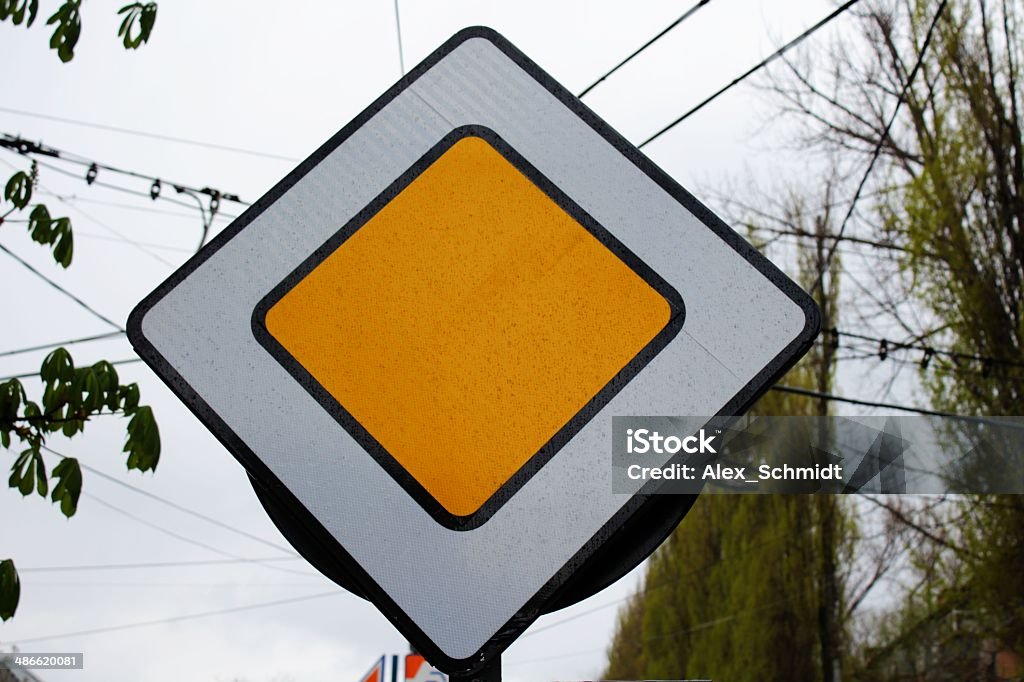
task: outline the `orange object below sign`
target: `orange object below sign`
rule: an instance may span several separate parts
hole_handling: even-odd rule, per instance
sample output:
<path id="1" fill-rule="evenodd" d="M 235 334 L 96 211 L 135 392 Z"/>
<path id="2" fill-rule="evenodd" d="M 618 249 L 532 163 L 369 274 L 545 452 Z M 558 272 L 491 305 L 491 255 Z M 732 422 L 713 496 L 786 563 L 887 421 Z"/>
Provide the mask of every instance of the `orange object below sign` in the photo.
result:
<path id="1" fill-rule="evenodd" d="M 447 514 L 460 519 L 474 514 L 609 384 L 681 311 L 631 265 L 624 247 L 566 211 L 567 198 L 557 202 L 528 175 L 532 168 L 486 131 L 463 131 L 439 146 L 370 209 L 333 250 L 326 247 L 271 297 L 263 322 L 272 339 L 398 464 Z"/>

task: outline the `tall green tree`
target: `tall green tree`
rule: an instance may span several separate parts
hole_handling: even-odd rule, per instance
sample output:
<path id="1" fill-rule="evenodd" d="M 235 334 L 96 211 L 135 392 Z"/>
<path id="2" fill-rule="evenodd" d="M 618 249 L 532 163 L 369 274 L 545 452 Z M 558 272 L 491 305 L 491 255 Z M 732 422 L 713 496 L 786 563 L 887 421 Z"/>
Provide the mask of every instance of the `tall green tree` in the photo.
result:
<path id="1" fill-rule="evenodd" d="M 703 494 L 672 536 L 651 558 L 640 592 L 622 609 L 609 653 L 605 677 L 612 679 L 664 679 L 707 678 L 743 681 L 837 680 L 845 637 L 844 579 L 840 568 L 849 558 L 852 523 L 845 507 L 834 496 Z M 801 253 L 798 265 L 805 286 L 815 291 L 828 327 L 834 319 L 838 289 L 838 261 L 826 264 L 828 209 L 811 220 L 798 199 L 787 205 L 779 220 L 818 236 L 813 249 Z M 820 343 L 784 378 L 786 383 L 828 393 L 831 387 L 836 348 Z M 754 408 L 753 415 L 827 415 L 828 403 L 793 395 L 769 392 Z"/>
<path id="2" fill-rule="evenodd" d="M 789 62 L 790 74 L 775 84 L 786 108 L 806 124 L 808 147 L 843 157 L 851 168 L 861 168 L 877 144 L 882 150 L 867 196 L 851 225 L 856 234 L 900 248 L 896 270 L 878 278 L 874 291 L 892 323 L 903 329 L 910 340 L 955 349 L 957 358 L 925 353 L 920 362 L 920 380 L 936 408 L 971 415 L 1024 415 L 1024 113 L 1021 108 L 1021 64 L 1024 59 L 1024 38 L 1019 30 L 1024 4 L 1019 0 L 951 0 L 937 24 L 918 79 L 908 87 L 910 66 L 917 61 L 939 3 L 920 0 L 874 2 L 860 13 L 859 28 L 828 49 L 799 62 Z M 942 650 L 940 632 L 953 626 L 972 635 L 977 655 L 992 642 L 1020 653 L 1024 644 L 1024 499 L 1020 496 L 963 496 L 937 504 L 882 500 L 890 521 L 913 528 L 919 542 L 911 560 L 918 580 L 886 636 L 874 637 L 869 648 L 906 663 L 908 650 Z M 891 132 L 883 136 L 884 125 L 904 88 L 908 91 Z M 942 656 L 934 656 L 929 675 L 947 674 L 950 669 Z M 877 676 L 880 657 L 871 655 Z"/>
<path id="3" fill-rule="evenodd" d="M 151 408 L 142 404 L 138 384 L 122 384 L 114 366 L 104 359 L 87 366 L 77 366 L 67 348 L 56 347 L 45 357 L 40 368 L 41 395 L 31 395 L 19 378 L 0 381 L 0 446 L 15 454 L 7 484 L 25 496 L 36 494 L 50 498 L 68 518 L 76 513 L 82 485 L 82 471 L 77 458 L 63 457 L 50 469 L 44 456 L 48 436 L 57 433 L 69 438 L 81 434 L 90 420 L 115 414 L 128 418 L 124 449 L 128 470 L 155 471 L 160 455 L 160 433 Z M 0 209 L 0 237 L 8 239 L 15 224 L 24 223 L 31 240 L 50 249 L 56 265 L 68 269 L 74 257 L 74 233 L 69 217 L 54 217 L 46 204 L 33 202 L 38 179 L 38 166 L 34 163 L 27 169 L 15 172 L 5 184 Z M 53 27 L 50 46 L 64 63 L 72 60 L 81 29 L 81 0 L 65 0 L 46 22 Z M 135 49 L 148 40 L 156 18 L 156 4 L 135 2 L 120 8 L 123 18 L 118 34 L 126 49 Z M 21 598 L 20 579 L 13 559 L 0 559 L 0 621 L 13 618 Z M 39 11 L 39 0 L 0 0 L 0 21 L 31 27 Z"/>

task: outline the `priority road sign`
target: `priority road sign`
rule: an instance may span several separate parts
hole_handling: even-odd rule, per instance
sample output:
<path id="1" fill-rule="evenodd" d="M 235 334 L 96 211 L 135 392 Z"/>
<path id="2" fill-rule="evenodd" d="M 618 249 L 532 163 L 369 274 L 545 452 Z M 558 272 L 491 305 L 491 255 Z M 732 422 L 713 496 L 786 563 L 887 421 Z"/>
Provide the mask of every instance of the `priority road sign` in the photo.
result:
<path id="1" fill-rule="evenodd" d="M 129 319 L 129 337 L 140 355 L 241 462 L 259 490 L 288 516 L 289 536 L 302 552 L 328 558 L 354 590 L 372 600 L 432 664 L 452 674 L 484 669 L 536 618 L 572 592 L 574 576 L 593 568 L 604 547 L 658 508 L 650 484 L 612 493 L 611 416 L 740 414 L 808 349 L 819 327 L 817 308 L 802 290 L 552 78 L 495 32 L 475 27 L 459 32 L 314 153 L 141 303 Z"/>

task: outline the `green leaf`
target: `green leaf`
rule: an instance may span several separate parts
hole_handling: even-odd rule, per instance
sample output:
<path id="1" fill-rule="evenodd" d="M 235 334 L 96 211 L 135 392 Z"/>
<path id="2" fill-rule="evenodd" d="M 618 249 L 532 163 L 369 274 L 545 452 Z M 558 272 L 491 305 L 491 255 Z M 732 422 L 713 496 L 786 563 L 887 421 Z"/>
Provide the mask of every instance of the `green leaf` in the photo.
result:
<path id="1" fill-rule="evenodd" d="M 150 406 L 141 406 L 136 409 L 127 427 L 127 439 L 123 451 L 129 453 L 127 463 L 128 469 L 136 469 L 143 472 L 155 470 L 159 460 L 160 450 L 160 441 L 159 430 Z"/>
<path id="2" fill-rule="evenodd" d="M 20 580 L 13 560 L 7 559 L 0 562 L 0 620 L 7 621 L 15 615 L 20 598 Z"/>
<path id="3" fill-rule="evenodd" d="M 145 3 L 135 2 L 121 8 L 117 13 L 125 15 L 118 31 L 118 36 L 123 38 L 124 49 L 136 49 L 148 41 L 155 23 L 157 10 L 157 4 L 153 2 Z"/>
<path id="4" fill-rule="evenodd" d="M 26 395 L 23 387 L 21 383 L 18 379 L 11 379 L 0 384 L 0 421 L 13 421 L 17 416 L 22 404 L 26 399 Z"/>
<path id="5" fill-rule="evenodd" d="M 32 193 L 32 180 L 29 174 L 22 171 L 20 171 L 11 176 L 6 185 L 4 195 L 7 200 L 12 202 L 18 210 L 24 209 L 28 204 L 31 199 Z"/>
<path id="6" fill-rule="evenodd" d="M 82 487 L 82 476 L 80 467 L 77 459 L 68 457 L 62 460 L 53 470 L 53 477 L 58 479 L 51 496 L 52 502 L 59 502 L 62 513 L 69 518 L 75 514 Z"/>
<path id="7" fill-rule="evenodd" d="M 138 407 L 140 398 L 140 392 L 137 384 L 133 383 L 126 386 L 122 386 L 119 390 L 120 407 L 125 413 L 129 415 L 133 414 Z"/>
<path id="8" fill-rule="evenodd" d="M 70 266 L 72 260 L 74 247 L 70 219 L 66 217 L 57 219 L 54 223 L 54 230 L 55 238 L 53 251 L 53 255 L 57 263 L 66 269 Z"/>
<path id="9" fill-rule="evenodd" d="M 66 217 L 58 218 L 53 218 L 45 204 L 39 204 L 34 207 L 29 216 L 28 228 L 31 238 L 38 243 L 53 246 L 53 255 L 58 264 L 66 268 L 70 265 L 73 254 L 73 233 L 70 219 Z"/>
<path id="10" fill-rule="evenodd" d="M 19 25 L 24 21 L 27 10 L 28 14 L 28 21 L 27 26 L 31 26 L 38 8 L 38 0 L 9 0 L 2 4 L 7 6 L 2 10 L 0 10 L 0 20 L 5 19 L 4 12 L 9 12 L 13 25 Z"/>
<path id="11" fill-rule="evenodd" d="M 52 232 L 51 227 L 52 219 L 47 207 L 43 204 L 39 204 L 34 207 L 29 216 L 28 230 L 32 239 L 40 244 L 49 245 L 52 241 Z"/>
<path id="12" fill-rule="evenodd" d="M 50 43 L 50 47 L 56 50 L 58 55 L 62 62 L 66 63 L 72 60 L 74 56 L 74 49 L 80 36 L 81 28 L 80 6 L 82 0 L 66 0 L 47 21 L 47 25 L 56 24 Z"/>
<path id="13" fill-rule="evenodd" d="M 22 452 L 12 466 L 11 475 L 8 482 L 10 487 L 15 488 L 24 496 L 30 495 L 34 489 L 42 496 L 46 496 L 47 486 L 45 464 L 37 447 L 32 447 Z"/>
<path id="14" fill-rule="evenodd" d="M 41 370 L 40 375 L 44 382 L 51 384 L 59 382 L 67 381 L 74 376 L 74 363 L 69 351 L 63 347 L 59 347 L 51 352 L 44 360 L 41 366 Z"/>

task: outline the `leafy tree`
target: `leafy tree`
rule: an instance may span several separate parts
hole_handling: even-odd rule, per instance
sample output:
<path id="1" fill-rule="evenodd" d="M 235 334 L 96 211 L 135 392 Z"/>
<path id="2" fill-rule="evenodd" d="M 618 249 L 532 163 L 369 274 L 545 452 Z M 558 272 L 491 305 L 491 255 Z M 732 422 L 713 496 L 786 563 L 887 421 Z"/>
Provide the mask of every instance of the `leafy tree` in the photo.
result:
<path id="1" fill-rule="evenodd" d="M 0 382 L 0 443 L 5 449 L 22 448 L 13 462 L 7 484 L 25 496 L 35 493 L 52 500 L 68 518 L 75 514 L 82 487 L 82 471 L 76 458 L 64 457 L 49 471 L 43 455 L 48 435 L 58 432 L 69 438 L 80 434 L 91 419 L 109 414 L 129 417 L 124 448 L 128 470 L 155 471 L 160 455 L 160 433 L 151 408 L 141 404 L 138 384 L 122 384 L 112 363 L 102 360 L 86 367 L 77 367 L 70 353 L 62 346 L 51 351 L 42 362 L 39 377 L 42 383 L 42 396 L 31 398 L 18 378 Z M 30 239 L 49 248 L 56 263 L 65 269 L 71 265 L 74 251 L 73 229 L 69 217 L 54 217 L 44 203 L 31 204 L 39 170 L 34 162 L 29 171 L 16 171 L 5 184 L 0 210 L 0 225 L 15 223 L 9 216 L 27 214 L 27 228 Z M 72 59 L 81 28 L 80 10 L 81 0 L 66 0 L 46 22 L 55 27 L 50 44 L 64 63 Z M 148 40 L 156 17 L 156 3 L 131 3 L 118 12 L 125 15 L 118 33 L 126 49 L 135 49 Z M 0 560 L 0 621 L 14 616 L 20 599 L 20 582 L 13 559 Z M 31 26 L 39 9 L 37 0 L 0 0 L 0 20 Z"/>
<path id="2" fill-rule="evenodd" d="M 832 496 L 704 494 L 666 543 L 652 556 L 641 589 L 620 613 L 604 676 L 611 679 L 662 679 L 707 678 L 735 680 L 835 680 L 846 632 L 845 609 L 848 576 L 839 567 L 849 564 L 853 526 L 846 507 Z M 786 205 L 780 219 L 819 236 L 814 250 L 801 254 L 799 265 L 807 289 L 815 289 L 827 326 L 834 317 L 837 294 L 838 261 L 826 265 L 825 228 L 830 222 L 827 210 L 810 223 L 799 199 Z M 785 383 L 828 392 L 831 386 L 835 349 L 827 344 L 818 345 L 786 376 Z M 827 404 L 799 396 L 770 392 L 751 411 L 761 415 L 827 415 Z"/>
<path id="3" fill-rule="evenodd" d="M 1024 415 L 1024 113 L 1021 108 L 1020 69 L 1024 54 L 1020 0 L 951 0 L 940 17 L 918 79 L 908 87 L 909 66 L 917 61 L 939 3 L 922 0 L 892 0 L 873 4 L 861 13 L 858 33 L 799 63 L 789 62 L 789 74 L 773 86 L 787 108 L 806 125 L 806 147 L 843 157 L 851 168 L 862 168 L 866 156 L 880 143 L 881 155 L 873 176 L 872 201 L 855 214 L 851 226 L 863 236 L 892 245 L 900 255 L 889 269 L 882 268 L 863 294 L 913 341 L 951 348 L 962 354 L 956 359 L 925 353 L 920 362 L 920 380 L 936 408 L 971 415 Z M 940 632 L 949 630 L 956 610 L 957 633 L 970 633 L 977 657 L 984 641 L 1024 652 L 1024 500 L 1019 496 L 966 496 L 916 504 L 901 500 L 879 500 L 890 520 L 914 531 L 918 545 L 911 555 L 915 583 L 901 610 L 889 621 L 886 638 L 871 637 L 865 657 L 874 667 L 863 676 L 878 680 L 879 666 L 887 659 L 886 675 L 895 680 L 914 652 L 952 650 Z M 930 679 L 952 674 L 946 657 L 928 654 Z M 883 136 L 884 124 L 905 87 L 908 92 L 891 133 Z"/>
<path id="4" fill-rule="evenodd" d="M 65 63 L 71 61 L 74 56 L 74 50 L 80 37 L 82 25 L 81 12 L 82 0 L 64 0 L 47 20 L 45 25 L 53 27 L 49 47 L 56 51 L 58 58 Z M 155 2 L 134 2 L 124 6 L 118 11 L 118 15 L 124 15 L 117 34 L 121 38 L 124 49 L 136 49 L 149 40 L 156 18 L 157 6 Z M 24 24 L 26 28 L 30 28 L 36 20 L 39 8 L 39 0 L 0 0 L 0 21 L 9 21 L 15 26 Z"/>

